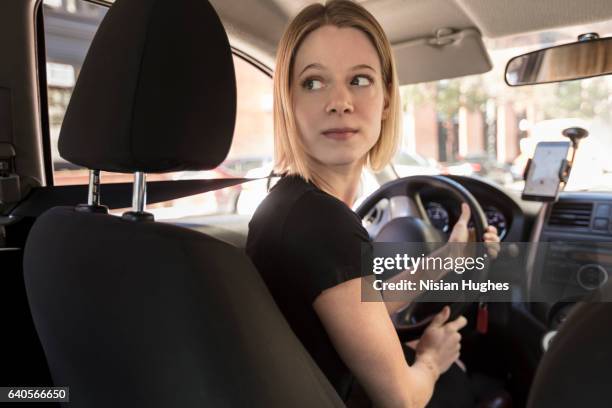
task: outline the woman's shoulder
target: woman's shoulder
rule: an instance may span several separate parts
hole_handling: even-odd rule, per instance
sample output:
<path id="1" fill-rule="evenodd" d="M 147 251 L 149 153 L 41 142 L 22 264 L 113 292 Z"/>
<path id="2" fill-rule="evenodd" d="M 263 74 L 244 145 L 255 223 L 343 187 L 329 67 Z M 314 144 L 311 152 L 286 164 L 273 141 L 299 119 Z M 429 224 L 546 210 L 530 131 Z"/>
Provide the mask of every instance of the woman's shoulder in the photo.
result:
<path id="1" fill-rule="evenodd" d="M 274 187 L 255 212 L 250 224 L 251 228 L 265 227 L 270 231 L 275 229 L 279 232 L 288 231 L 308 235 L 319 233 L 341 233 L 345 231 L 353 232 L 357 231 L 361 234 L 365 232 L 358 217 L 346 204 L 329 194 L 319 189 L 299 176 L 284 176 Z M 275 227 L 271 227 L 272 223 Z"/>
<path id="2" fill-rule="evenodd" d="M 302 221 L 309 220 L 313 222 L 324 220 L 326 223 L 334 219 L 338 221 L 343 220 L 359 223 L 357 216 L 347 205 L 335 197 L 321 190 L 311 183 L 307 182 L 302 177 L 295 175 L 290 176 L 285 176 L 271 191 L 266 199 L 275 204 L 284 204 L 287 208 L 287 216 L 296 221 Z"/>
<path id="3" fill-rule="evenodd" d="M 361 276 L 360 261 L 362 243 L 369 243 L 368 235 L 356 214 L 341 201 L 303 180 L 284 177 L 274 188 L 258 208 L 250 223 L 246 249 L 261 273 L 272 280 L 277 279 L 279 275 L 288 276 L 286 271 L 291 270 L 291 278 L 294 282 L 293 287 L 299 287 L 309 304 L 324 290 L 350 279 Z"/>

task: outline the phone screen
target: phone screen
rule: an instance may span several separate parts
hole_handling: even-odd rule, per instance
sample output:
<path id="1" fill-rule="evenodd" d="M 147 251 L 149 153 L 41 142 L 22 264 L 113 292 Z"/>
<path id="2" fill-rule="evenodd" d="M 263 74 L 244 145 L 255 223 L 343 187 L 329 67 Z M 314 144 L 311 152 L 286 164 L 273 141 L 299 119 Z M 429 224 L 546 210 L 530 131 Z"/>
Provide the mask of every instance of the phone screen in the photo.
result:
<path id="1" fill-rule="evenodd" d="M 546 201 L 551 201 L 557 198 L 560 182 L 560 171 L 563 160 L 567 158 L 570 142 L 540 142 L 536 147 L 534 155 L 529 168 L 523 194 L 523 198 L 528 199 Z"/>

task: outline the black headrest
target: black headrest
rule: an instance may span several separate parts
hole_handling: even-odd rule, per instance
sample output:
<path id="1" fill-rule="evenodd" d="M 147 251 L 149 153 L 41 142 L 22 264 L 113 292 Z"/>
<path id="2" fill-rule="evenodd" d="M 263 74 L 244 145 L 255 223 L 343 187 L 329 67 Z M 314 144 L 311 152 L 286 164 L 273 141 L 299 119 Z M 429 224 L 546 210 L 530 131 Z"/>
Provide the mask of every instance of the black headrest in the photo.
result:
<path id="1" fill-rule="evenodd" d="M 85 60 L 64 119 L 59 141 L 59 150 L 62 157 L 87 168 L 118 172 L 166 172 L 182 170 L 200 170 L 214 168 L 223 161 L 231 145 L 236 113 L 236 89 L 234 69 L 229 41 L 218 16 L 207 0 L 118 0 L 110 9 L 98 30 Z"/>

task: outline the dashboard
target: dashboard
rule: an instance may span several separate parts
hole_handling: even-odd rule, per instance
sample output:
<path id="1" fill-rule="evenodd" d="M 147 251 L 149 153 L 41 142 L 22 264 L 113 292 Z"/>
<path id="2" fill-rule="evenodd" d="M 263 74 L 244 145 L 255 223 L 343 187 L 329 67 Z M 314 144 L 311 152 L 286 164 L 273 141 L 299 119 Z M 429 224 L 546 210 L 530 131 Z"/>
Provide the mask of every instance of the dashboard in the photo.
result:
<path id="1" fill-rule="evenodd" d="M 539 216 L 534 229 L 536 233 L 534 239 L 547 249 L 537 252 L 532 261 L 527 264 L 527 272 L 531 291 L 537 293 L 550 300 L 539 305 L 534 314 L 543 321 L 560 320 L 554 315 L 559 311 L 558 304 L 572 303 L 581 300 L 605 285 L 612 274 L 612 196 L 608 193 L 592 193 L 573 192 L 561 193 L 558 201 L 550 205 Z M 565 298 L 560 299 L 548 293 L 555 293 L 562 292 Z"/>
<path id="2" fill-rule="evenodd" d="M 482 179 L 473 177 L 450 175 L 445 176 L 460 184 L 470 192 L 481 206 L 485 214 L 489 225 L 495 226 L 501 239 L 508 242 L 524 242 L 529 240 L 531 228 L 542 205 L 538 203 L 521 201 L 519 193 L 504 190 L 492 182 Z M 442 239 L 447 238 L 460 215 L 461 203 L 449 192 L 444 189 L 424 186 L 417 192 L 423 212 L 416 208 L 412 208 L 406 197 L 401 197 L 402 191 L 396 191 L 400 195 L 387 199 L 382 199 L 371 207 L 368 213 L 362 217 L 362 222 L 372 240 L 376 240 L 386 224 L 395 218 L 417 214 L 426 215 L 430 224 L 439 231 Z"/>
<path id="3" fill-rule="evenodd" d="M 451 220 L 451 215 L 454 211 L 448 208 L 444 205 L 434 200 L 424 203 L 426 211 L 432 225 L 439 230 L 445 233 L 449 233 L 452 229 Z M 506 235 L 509 225 L 506 216 L 500 209 L 492 205 L 486 205 L 482 207 L 487 219 L 487 223 L 497 229 L 499 237 L 503 240 Z M 469 228 L 473 227 L 473 223 L 471 220 L 468 226 Z M 455 219 L 459 216 L 453 215 L 453 218 Z"/>
<path id="4" fill-rule="evenodd" d="M 501 240 L 520 242 L 529 238 L 528 226 L 535 217 L 542 204 L 536 203 L 523 203 L 516 197 L 485 180 L 462 176 L 446 176 L 463 185 L 476 199 L 481 206 L 486 216 L 488 224 L 496 227 Z M 420 194 L 422 202 L 431 223 L 434 227 L 446 235 L 450 233 L 460 214 L 460 204 L 447 193 L 438 189 L 424 189 Z M 474 224 L 470 221 L 468 228 Z"/>

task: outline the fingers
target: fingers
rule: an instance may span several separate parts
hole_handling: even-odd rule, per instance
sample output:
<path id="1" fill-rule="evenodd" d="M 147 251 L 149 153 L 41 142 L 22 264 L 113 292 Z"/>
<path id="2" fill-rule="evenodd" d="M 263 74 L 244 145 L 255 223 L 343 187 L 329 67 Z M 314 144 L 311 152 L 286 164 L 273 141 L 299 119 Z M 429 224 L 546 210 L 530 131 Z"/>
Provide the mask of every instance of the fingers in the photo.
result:
<path id="1" fill-rule="evenodd" d="M 448 329 L 456 331 L 460 330 L 467 325 L 467 319 L 463 316 L 459 316 L 458 318 L 450 322 L 449 322 L 445 325 Z"/>
<path id="2" fill-rule="evenodd" d="M 497 233 L 497 229 L 493 226 L 488 226 L 483 236 L 483 240 L 487 245 L 487 251 L 490 256 L 495 259 L 500 251 L 500 239 Z"/>
<path id="3" fill-rule="evenodd" d="M 406 345 L 414 350 L 416 350 L 419 342 L 419 339 L 415 339 L 417 340 L 410 341 L 405 343 Z"/>
<path id="4" fill-rule="evenodd" d="M 462 203 L 461 208 L 461 214 L 457 222 L 458 223 L 463 223 L 466 225 L 468 224 L 471 214 L 470 208 L 468 204 L 464 203 Z"/>
<path id="5" fill-rule="evenodd" d="M 494 226 L 488 226 L 485 231 L 483 235 L 483 240 L 486 242 L 499 242 L 500 240 L 498 235 L 497 230 Z"/>
<path id="6" fill-rule="evenodd" d="M 444 306 L 444 307 L 440 312 L 435 315 L 430 325 L 431 326 L 437 327 L 441 327 L 448 319 L 450 315 L 450 309 L 448 306 Z"/>
<path id="7" fill-rule="evenodd" d="M 465 203 L 461 203 L 461 213 L 457 221 L 454 226 L 452 231 L 449 237 L 449 242 L 467 242 L 469 238 L 469 234 L 467 230 L 467 226 L 470 218 L 470 207 Z"/>

